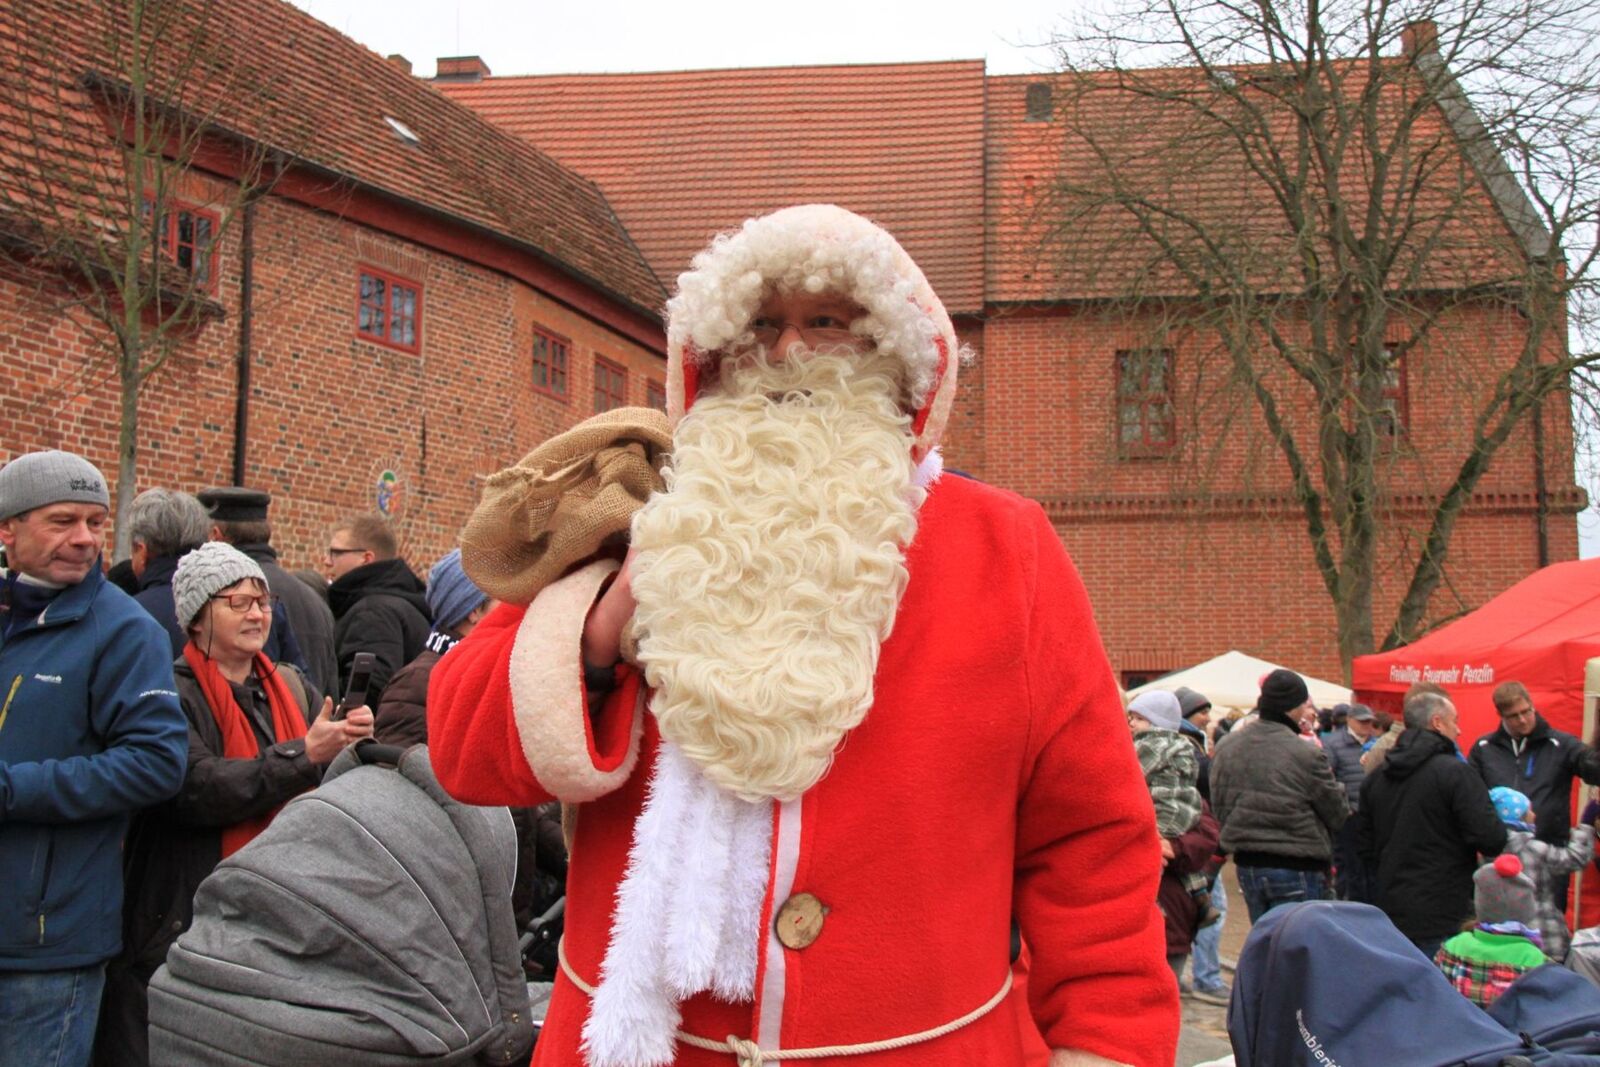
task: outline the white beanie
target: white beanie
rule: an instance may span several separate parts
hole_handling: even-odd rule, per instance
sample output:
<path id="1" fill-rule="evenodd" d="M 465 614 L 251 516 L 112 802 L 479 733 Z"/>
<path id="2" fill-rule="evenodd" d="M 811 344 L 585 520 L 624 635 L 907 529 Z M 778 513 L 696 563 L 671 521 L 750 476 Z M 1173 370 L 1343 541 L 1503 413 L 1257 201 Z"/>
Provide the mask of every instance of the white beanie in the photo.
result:
<path id="1" fill-rule="evenodd" d="M 253 578 L 266 582 L 265 576 L 257 563 L 226 542 L 210 541 L 187 553 L 179 559 L 172 583 L 177 618 L 180 628 L 186 631 L 210 597 L 242 580 Z"/>

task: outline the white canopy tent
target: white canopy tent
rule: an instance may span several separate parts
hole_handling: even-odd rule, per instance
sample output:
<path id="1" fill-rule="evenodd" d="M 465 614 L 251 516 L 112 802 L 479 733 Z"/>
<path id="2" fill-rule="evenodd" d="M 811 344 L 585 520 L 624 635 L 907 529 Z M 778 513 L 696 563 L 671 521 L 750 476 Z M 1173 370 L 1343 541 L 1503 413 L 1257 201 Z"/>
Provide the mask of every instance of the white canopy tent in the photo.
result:
<path id="1" fill-rule="evenodd" d="M 1147 690 L 1174 690 L 1182 686 L 1198 691 L 1210 700 L 1215 710 L 1224 714 L 1233 709 L 1247 711 L 1253 708 L 1259 693 L 1260 679 L 1279 665 L 1233 650 L 1194 666 L 1159 678 L 1128 691 L 1129 699 Z M 1314 703 L 1319 709 L 1351 700 L 1351 691 L 1345 687 L 1302 674 Z"/>

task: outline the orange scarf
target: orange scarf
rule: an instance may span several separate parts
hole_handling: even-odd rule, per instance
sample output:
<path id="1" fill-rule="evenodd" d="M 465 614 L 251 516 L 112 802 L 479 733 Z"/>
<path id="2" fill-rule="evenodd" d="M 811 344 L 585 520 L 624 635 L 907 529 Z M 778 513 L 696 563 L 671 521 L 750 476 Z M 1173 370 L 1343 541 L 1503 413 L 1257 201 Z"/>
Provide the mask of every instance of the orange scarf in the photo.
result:
<path id="1" fill-rule="evenodd" d="M 260 757 L 261 749 L 256 735 L 235 697 L 231 686 L 216 664 L 190 641 L 183 649 L 184 658 L 193 670 L 207 704 L 215 718 L 223 738 L 223 757 L 231 759 L 255 759 Z M 254 670 L 263 683 L 271 712 L 275 741 L 282 742 L 304 737 L 308 729 L 303 714 L 284 679 L 265 655 L 258 652 L 254 658 Z M 221 839 L 221 857 L 226 858 L 245 845 L 267 826 L 280 808 L 281 804 L 264 814 L 223 828 Z"/>

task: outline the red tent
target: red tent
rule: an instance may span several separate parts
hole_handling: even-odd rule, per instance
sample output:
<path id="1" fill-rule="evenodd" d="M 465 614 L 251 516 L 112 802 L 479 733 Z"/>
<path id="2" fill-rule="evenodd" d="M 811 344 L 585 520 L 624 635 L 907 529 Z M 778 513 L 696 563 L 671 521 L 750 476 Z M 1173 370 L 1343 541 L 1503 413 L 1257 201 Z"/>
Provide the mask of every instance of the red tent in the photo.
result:
<path id="1" fill-rule="evenodd" d="M 1445 687 L 1460 714 L 1462 751 L 1500 724 L 1490 697 L 1497 684 L 1514 679 L 1525 684 L 1540 714 L 1554 727 L 1586 739 L 1584 716 L 1586 661 L 1600 655 L 1600 559 L 1553 564 L 1538 571 L 1469 614 L 1411 644 L 1391 651 L 1356 658 L 1352 673 L 1354 699 L 1399 716 L 1401 696 L 1414 681 L 1432 681 Z M 1583 924 L 1591 924 L 1600 913 L 1600 887 L 1592 869 L 1584 879 Z"/>
<path id="2" fill-rule="evenodd" d="M 1352 674 L 1354 698 L 1398 716 L 1400 697 L 1414 681 L 1433 681 L 1447 689 L 1460 714 L 1462 749 L 1498 726 L 1498 716 L 1490 699 L 1496 684 L 1513 679 L 1526 685 L 1538 710 L 1552 726 L 1582 737 L 1585 667 L 1589 658 L 1600 657 L 1600 559 L 1555 564 L 1541 569 L 1466 616 L 1404 647 L 1355 659 Z"/>

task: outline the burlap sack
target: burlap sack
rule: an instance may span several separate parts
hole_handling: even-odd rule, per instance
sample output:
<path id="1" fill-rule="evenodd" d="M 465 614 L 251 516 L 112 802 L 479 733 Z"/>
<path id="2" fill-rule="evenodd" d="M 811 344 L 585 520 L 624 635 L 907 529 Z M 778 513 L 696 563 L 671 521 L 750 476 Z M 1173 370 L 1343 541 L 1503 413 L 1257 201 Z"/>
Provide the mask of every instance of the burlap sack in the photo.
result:
<path id="1" fill-rule="evenodd" d="M 604 412 L 547 441 L 512 466 L 488 477 L 481 499 L 461 534 L 462 563 L 467 574 L 489 597 L 524 605 L 578 562 L 595 554 L 608 540 L 626 535 L 634 514 L 652 492 L 664 487 L 660 471 L 671 448 L 671 433 L 665 414 L 653 408 L 629 407 Z"/>

